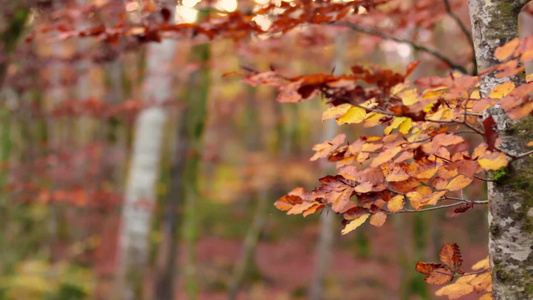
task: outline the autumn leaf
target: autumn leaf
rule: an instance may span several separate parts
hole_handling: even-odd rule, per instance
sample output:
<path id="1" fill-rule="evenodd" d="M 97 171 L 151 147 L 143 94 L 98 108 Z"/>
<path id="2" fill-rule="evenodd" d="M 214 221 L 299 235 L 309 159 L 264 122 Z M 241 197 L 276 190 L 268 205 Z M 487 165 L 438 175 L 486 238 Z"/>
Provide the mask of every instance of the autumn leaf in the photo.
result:
<path id="1" fill-rule="evenodd" d="M 403 209 L 404 205 L 404 201 L 403 201 L 405 197 L 402 195 L 396 195 L 387 203 L 388 209 L 393 213 L 394 213 L 402 209 Z"/>
<path id="2" fill-rule="evenodd" d="M 486 154 L 481 157 L 477 161 L 481 167 L 485 170 L 498 170 L 503 167 L 506 167 L 508 163 L 507 158 L 507 157 L 504 153 L 500 152 L 491 152 L 493 153 Z"/>
<path id="3" fill-rule="evenodd" d="M 459 246 L 456 244 L 444 243 L 441 249 L 439 256 L 440 259 L 443 263 L 452 268 L 456 268 L 461 266 L 463 259 L 462 261 L 462 256 L 460 252 Z"/>
<path id="4" fill-rule="evenodd" d="M 504 45 L 497 48 L 496 49 L 494 55 L 498 60 L 503 61 L 509 58 L 514 52 L 519 45 L 520 41 L 517 37 L 509 42 Z"/>
<path id="5" fill-rule="evenodd" d="M 486 269 L 490 267 L 489 259 L 488 257 L 484 259 L 479 261 L 475 264 L 472 267 L 473 271 L 474 270 Z"/>
<path id="6" fill-rule="evenodd" d="M 485 291 L 490 291 L 492 286 L 492 280 L 490 270 L 487 270 L 487 271 L 479 275 L 475 278 L 469 282 L 477 292 L 482 291 L 487 290 Z"/>
<path id="7" fill-rule="evenodd" d="M 379 227 L 381 227 L 385 222 L 387 218 L 387 214 L 381 211 L 380 211 L 371 216 L 370 219 L 369 223 L 374 226 Z"/>
<path id="8" fill-rule="evenodd" d="M 345 134 L 338 134 L 333 140 L 324 142 L 324 143 L 319 144 L 315 145 L 312 149 L 316 152 L 313 157 L 311 157 L 310 161 L 314 161 L 320 158 L 324 158 L 326 157 L 336 150 L 337 150 L 340 145 L 344 143 L 346 136 Z"/>
<path id="9" fill-rule="evenodd" d="M 462 189 L 468 186 L 473 180 L 473 178 L 466 177 L 462 175 L 459 175 L 450 181 L 446 187 L 447 190 L 453 191 L 457 191 Z"/>
<path id="10" fill-rule="evenodd" d="M 440 192 L 436 192 L 428 196 L 427 196 L 420 201 L 420 205 L 436 205 L 440 199 L 440 198 L 446 194 L 446 191 L 438 191 Z"/>
<path id="11" fill-rule="evenodd" d="M 500 99 L 506 96 L 515 88 L 515 84 L 511 81 L 507 81 L 493 88 L 488 97 L 493 98 Z"/>
<path id="12" fill-rule="evenodd" d="M 398 154 L 398 153 L 402 151 L 402 147 L 398 146 L 396 147 L 390 148 L 382 152 L 375 158 L 374 159 L 370 167 L 374 168 L 382 164 L 383 163 L 388 161 Z"/>
<path id="13" fill-rule="evenodd" d="M 303 203 L 303 202 L 308 200 L 308 195 L 306 191 L 301 187 L 299 187 L 294 189 L 286 195 L 278 199 L 274 204 L 274 206 L 280 210 L 284 211 L 289 210 L 295 206 L 295 205 Z"/>
<path id="14" fill-rule="evenodd" d="M 355 192 L 362 193 L 366 193 L 372 191 L 373 184 L 370 182 L 364 182 L 364 183 L 357 185 L 354 189 Z"/>
<path id="15" fill-rule="evenodd" d="M 343 114 L 343 115 L 337 118 L 337 122 L 339 125 L 344 124 L 356 124 L 360 123 L 364 121 L 366 116 L 366 110 L 363 108 L 354 106 L 350 108 Z"/>
<path id="16" fill-rule="evenodd" d="M 453 272 L 450 270 L 444 267 L 439 267 L 441 268 L 435 268 L 431 270 L 424 280 L 426 283 L 433 284 L 442 284 L 450 282 L 453 278 Z"/>
<path id="17" fill-rule="evenodd" d="M 467 283 L 454 283 L 443 287 L 436 291 L 435 295 L 440 296 L 448 296 L 449 299 L 456 299 L 469 294 L 474 291 L 474 287 L 471 285 Z"/>
<path id="18" fill-rule="evenodd" d="M 421 262 L 417 262 L 416 267 L 415 265 L 415 270 L 423 274 L 428 275 L 433 270 L 439 268 L 443 268 L 444 266 L 443 264 L 437 263 L 431 263 Z"/>
<path id="19" fill-rule="evenodd" d="M 364 223 L 369 217 L 371 215 L 367 213 L 353 220 L 345 226 L 341 233 L 344 235 L 354 230 Z"/>
<path id="20" fill-rule="evenodd" d="M 326 111 L 323 112 L 322 117 L 322 121 L 330 119 L 336 118 L 345 114 L 352 106 L 351 104 L 346 103 L 338 106 L 329 107 Z"/>

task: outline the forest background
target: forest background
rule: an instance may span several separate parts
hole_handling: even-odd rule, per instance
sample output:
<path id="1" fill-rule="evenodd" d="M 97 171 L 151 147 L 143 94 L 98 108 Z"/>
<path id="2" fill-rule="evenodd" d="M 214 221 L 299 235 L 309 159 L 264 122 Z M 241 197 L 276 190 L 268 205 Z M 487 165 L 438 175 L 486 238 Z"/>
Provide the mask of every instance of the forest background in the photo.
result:
<path id="1" fill-rule="evenodd" d="M 373 135 L 363 126 L 337 126 L 333 120 L 319 121 L 327 104 L 319 98 L 296 105 L 276 103 L 276 90 L 246 86 L 238 77 L 224 75 L 236 71 L 275 70 L 289 76 L 312 73 L 346 73 L 353 64 L 377 65 L 403 73 L 412 61 L 421 61 L 410 77 L 445 76 L 452 71 L 474 70 L 472 48 L 466 34 L 470 26 L 466 1 L 387 1 L 375 11 L 357 10 L 357 27 L 308 25 L 273 34 L 250 34 L 250 30 L 228 30 L 209 39 L 208 34 L 191 30 L 183 36 L 168 38 L 149 28 L 152 22 L 187 23 L 257 11 L 269 1 L 183 1 L 174 6 L 174 1 L 4 1 L 0 30 L 2 55 L 0 62 L 1 105 L 0 110 L 0 214 L 0 299 L 183 299 L 299 299 L 437 299 L 435 288 L 424 283 L 424 276 L 413 271 L 417 261 L 437 261 L 443 242 L 460 244 L 465 264 L 471 265 L 487 256 L 486 207 L 480 206 L 457 216 L 446 210 L 394 215 L 381 229 L 366 225 L 351 234 L 341 236 L 342 220 L 329 211 L 306 217 L 286 216 L 271 204 L 298 185 L 313 189 L 318 178 L 334 172 L 328 163 L 308 160 L 314 155 L 311 147 L 344 132 L 350 140 L 362 134 Z M 532 35 L 533 25 L 531 2 L 520 15 L 522 36 Z M 486 199 L 484 184 L 478 182 L 466 188 L 470 198 Z M 102 33 L 102 27 L 120 30 L 124 24 L 145 24 L 125 34 Z M 261 26 L 269 26 L 269 19 L 254 19 Z M 464 299 L 478 299 L 474 293 Z"/>

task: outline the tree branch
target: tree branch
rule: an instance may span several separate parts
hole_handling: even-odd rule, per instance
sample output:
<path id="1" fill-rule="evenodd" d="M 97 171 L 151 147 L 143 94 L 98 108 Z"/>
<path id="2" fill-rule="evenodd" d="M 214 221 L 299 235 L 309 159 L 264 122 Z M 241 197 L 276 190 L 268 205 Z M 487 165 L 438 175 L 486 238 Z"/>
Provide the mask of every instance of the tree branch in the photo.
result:
<path id="1" fill-rule="evenodd" d="M 417 210 L 407 209 L 403 209 L 396 212 L 394 213 L 414 213 L 423 212 L 442 209 L 458 206 L 468 204 L 466 203 L 483 204 L 488 204 L 488 200 L 473 201 L 469 201 L 465 200 L 466 201 L 462 201 L 449 204 L 425 208 Z M 387 210 L 383 210 L 388 214 L 393 214 L 393 213 Z"/>
<path id="2" fill-rule="evenodd" d="M 415 49 L 420 51 L 425 52 L 443 61 L 451 67 L 460 71 L 465 74 L 469 74 L 469 72 L 462 66 L 455 63 L 449 58 L 443 54 L 435 50 L 433 50 L 409 40 L 399 38 L 373 29 L 361 27 L 361 26 L 350 23 L 344 22 L 340 22 L 338 23 L 333 23 L 330 25 L 340 26 L 344 26 L 356 31 L 372 35 L 378 36 L 384 39 L 391 40 L 400 43 L 407 44 L 411 46 Z"/>
<path id="3" fill-rule="evenodd" d="M 456 22 L 466 37 L 469 44 L 472 50 L 472 53 L 473 57 L 472 61 L 474 65 L 473 74 L 471 75 L 477 75 L 477 61 L 475 57 L 475 51 L 472 34 L 471 33 L 457 15 L 452 11 L 451 6 L 449 2 L 449 0 L 444 0 L 444 3 L 447 14 Z"/>

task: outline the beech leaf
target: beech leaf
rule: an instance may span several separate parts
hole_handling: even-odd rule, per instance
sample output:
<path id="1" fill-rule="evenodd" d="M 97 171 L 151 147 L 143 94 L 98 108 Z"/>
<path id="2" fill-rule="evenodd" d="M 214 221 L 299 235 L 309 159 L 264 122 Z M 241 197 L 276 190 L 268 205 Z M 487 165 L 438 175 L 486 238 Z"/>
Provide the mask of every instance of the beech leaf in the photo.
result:
<path id="1" fill-rule="evenodd" d="M 378 212 L 370 217 L 369 223 L 374 226 L 379 227 L 381 227 L 385 222 L 387 218 L 387 214 L 381 211 Z"/>
<path id="2" fill-rule="evenodd" d="M 345 226 L 341 233 L 344 235 L 354 230 L 364 223 L 369 217 L 371 215 L 368 213 L 363 215 L 353 220 Z"/>
<path id="3" fill-rule="evenodd" d="M 450 181 L 446 187 L 447 190 L 453 191 L 457 191 L 462 189 L 468 186 L 473 180 L 473 178 L 470 178 L 463 175 L 459 175 Z"/>

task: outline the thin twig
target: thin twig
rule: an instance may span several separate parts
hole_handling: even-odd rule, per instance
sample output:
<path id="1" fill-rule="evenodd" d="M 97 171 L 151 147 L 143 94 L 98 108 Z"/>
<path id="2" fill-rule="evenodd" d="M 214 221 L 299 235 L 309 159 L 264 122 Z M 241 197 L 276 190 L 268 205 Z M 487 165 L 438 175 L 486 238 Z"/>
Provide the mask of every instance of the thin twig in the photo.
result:
<path id="1" fill-rule="evenodd" d="M 343 22 L 337 23 L 332 23 L 332 25 L 339 26 L 344 26 L 356 31 L 372 35 L 378 36 L 384 39 L 391 40 L 400 43 L 407 44 L 411 46 L 415 49 L 420 51 L 425 52 L 443 61 L 451 67 L 460 71 L 465 74 L 469 74 L 469 72 L 462 66 L 453 62 L 452 60 L 443 54 L 435 50 L 430 49 L 426 47 L 409 40 L 403 39 L 372 29 L 359 26 L 351 23 Z"/>
<path id="2" fill-rule="evenodd" d="M 469 44 L 472 50 L 473 57 L 472 61 L 474 65 L 473 72 L 472 76 L 473 75 L 477 75 L 477 61 L 474 54 L 475 54 L 475 49 L 473 41 L 473 38 L 471 33 L 465 25 L 456 14 L 452 11 L 451 6 L 449 2 L 449 0 L 444 0 L 444 3 L 447 14 L 456 22 L 466 37 Z"/>
<path id="3" fill-rule="evenodd" d="M 462 201 L 449 204 L 425 208 L 417 210 L 407 209 L 403 209 L 396 212 L 394 213 L 415 213 L 429 211 L 442 209 L 463 205 L 465 205 L 465 203 L 484 204 L 488 204 L 488 200 L 473 201 L 464 200 L 466 201 Z M 392 212 L 383 210 L 388 214 L 392 214 Z"/>
<path id="4" fill-rule="evenodd" d="M 394 113 L 378 109 L 371 108 L 363 106 L 359 104 L 351 104 L 357 107 L 365 109 L 368 112 L 374 112 L 385 115 L 396 117 L 406 117 L 403 115 L 398 115 Z M 438 120 L 424 119 L 425 122 L 429 122 L 447 124 L 462 124 L 462 122 L 450 120 Z"/>
<path id="5" fill-rule="evenodd" d="M 514 161 L 518 159 L 523 158 L 525 157 L 533 154 L 533 151 L 529 151 L 527 152 L 513 156 L 511 161 Z"/>

